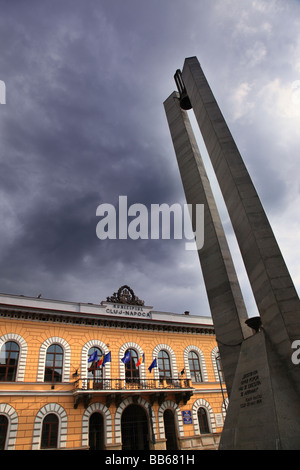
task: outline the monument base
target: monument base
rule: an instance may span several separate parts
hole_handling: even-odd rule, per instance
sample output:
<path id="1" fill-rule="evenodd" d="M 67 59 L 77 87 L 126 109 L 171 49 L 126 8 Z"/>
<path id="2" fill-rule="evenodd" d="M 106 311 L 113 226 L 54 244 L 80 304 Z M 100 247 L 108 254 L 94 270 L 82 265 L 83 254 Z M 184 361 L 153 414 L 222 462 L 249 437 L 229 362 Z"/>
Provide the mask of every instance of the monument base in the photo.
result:
<path id="1" fill-rule="evenodd" d="M 219 450 L 300 450 L 300 394 L 296 389 L 289 375 L 287 365 L 281 361 L 263 329 L 243 341 L 233 384 L 229 405 L 220 443 Z"/>

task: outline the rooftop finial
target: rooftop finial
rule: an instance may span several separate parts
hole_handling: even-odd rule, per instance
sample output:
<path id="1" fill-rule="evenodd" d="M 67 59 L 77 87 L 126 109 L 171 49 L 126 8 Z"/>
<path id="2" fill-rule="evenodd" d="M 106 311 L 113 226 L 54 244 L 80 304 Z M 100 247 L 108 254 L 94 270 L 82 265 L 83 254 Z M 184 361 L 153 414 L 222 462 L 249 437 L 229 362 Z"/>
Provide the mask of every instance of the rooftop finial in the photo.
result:
<path id="1" fill-rule="evenodd" d="M 134 293 L 132 289 L 129 286 L 125 285 L 121 287 L 120 287 L 117 293 L 114 293 L 112 297 L 107 297 L 107 302 L 120 303 L 125 304 L 138 305 L 142 306 L 144 305 L 144 301 L 140 300 Z"/>

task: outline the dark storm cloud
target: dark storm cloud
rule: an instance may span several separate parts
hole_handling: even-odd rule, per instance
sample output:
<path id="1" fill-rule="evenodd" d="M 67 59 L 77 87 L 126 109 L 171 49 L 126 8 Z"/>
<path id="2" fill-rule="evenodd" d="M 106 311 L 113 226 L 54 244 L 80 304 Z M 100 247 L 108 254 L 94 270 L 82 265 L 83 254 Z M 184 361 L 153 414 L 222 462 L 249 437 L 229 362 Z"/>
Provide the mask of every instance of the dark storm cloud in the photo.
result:
<path id="1" fill-rule="evenodd" d="M 1 77 L 7 85 L 7 105 L 1 106 L 0 147 L 0 216 L 1 222 L 0 253 L 1 270 L 0 291 L 56 298 L 69 300 L 99 302 L 126 283 L 132 287 L 138 296 L 158 309 L 208 314 L 197 254 L 184 251 L 184 241 L 150 240 L 99 240 L 96 235 L 96 209 L 100 203 L 118 204 L 119 195 L 128 195 L 128 204 L 141 203 L 148 207 L 155 203 L 185 203 L 184 196 L 162 103 L 175 88 L 173 77 L 175 70 L 182 67 L 184 58 L 193 55 L 198 56 L 251 171 L 263 200 L 275 218 L 292 197 L 291 173 L 295 173 L 294 161 L 289 156 L 289 148 L 276 130 L 283 124 L 279 114 L 289 81 L 297 80 L 296 45 L 292 45 L 293 32 L 298 31 L 295 14 L 298 5 L 294 2 L 271 2 L 247 0 L 247 9 L 235 0 L 209 1 L 160 1 L 142 2 L 134 0 L 105 2 L 71 0 L 59 1 L 1 1 L 0 40 L 3 45 L 0 60 Z M 272 132 L 268 132 L 268 103 L 275 97 Z M 291 147 L 296 148 L 294 125 L 292 121 L 285 131 Z M 280 164 L 282 154 L 290 166 L 289 174 Z M 283 52 L 278 59 L 278 46 Z"/>

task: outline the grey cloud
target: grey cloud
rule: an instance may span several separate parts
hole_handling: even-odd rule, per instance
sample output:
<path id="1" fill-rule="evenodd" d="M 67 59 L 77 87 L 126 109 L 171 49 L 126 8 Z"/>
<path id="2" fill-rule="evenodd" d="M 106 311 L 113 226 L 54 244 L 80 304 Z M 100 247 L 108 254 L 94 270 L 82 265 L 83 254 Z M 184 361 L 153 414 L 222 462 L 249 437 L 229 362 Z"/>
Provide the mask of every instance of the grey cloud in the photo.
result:
<path id="1" fill-rule="evenodd" d="M 95 302 L 102 300 L 125 283 L 131 285 L 137 295 L 158 309 L 178 311 L 189 310 L 193 313 L 208 313 L 197 254 L 184 251 L 184 242 L 147 240 L 100 241 L 96 236 L 96 207 L 102 203 L 116 204 L 120 195 L 127 195 L 129 204 L 136 202 L 146 204 L 184 202 L 184 196 L 162 103 L 176 87 L 172 76 L 187 56 L 197 55 L 236 138 L 268 210 L 275 214 L 290 196 L 287 174 L 281 171 L 281 155 L 268 127 L 265 105 L 258 97 L 258 91 L 275 76 L 280 76 L 284 82 L 297 78 L 294 64 L 297 3 L 281 1 L 282 9 L 257 10 L 257 2 L 247 1 L 247 7 L 236 1 L 165 1 L 138 2 L 133 0 L 108 2 L 83 2 L 75 0 L 38 2 L 34 0 L 16 2 L 1 1 L 0 40 L 5 45 L 1 58 L 1 77 L 7 84 L 7 104 L 0 109 L 0 196 L 1 275 L 0 291 L 33 295 L 40 292 L 46 297 Z M 253 106 L 234 122 L 232 96 L 235 89 L 245 81 L 257 84 L 251 96 Z M 290 148 L 298 148 L 296 138 Z M 273 158 L 265 156 L 269 150 Z"/>

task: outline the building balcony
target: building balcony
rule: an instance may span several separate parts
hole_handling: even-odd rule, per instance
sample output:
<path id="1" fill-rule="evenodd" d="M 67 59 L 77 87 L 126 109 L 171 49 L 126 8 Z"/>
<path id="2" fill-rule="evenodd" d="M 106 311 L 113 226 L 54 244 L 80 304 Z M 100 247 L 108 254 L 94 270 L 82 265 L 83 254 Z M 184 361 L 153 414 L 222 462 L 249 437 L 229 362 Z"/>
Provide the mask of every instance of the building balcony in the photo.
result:
<path id="1" fill-rule="evenodd" d="M 189 379 L 177 378 L 157 379 L 123 378 L 108 379 L 106 378 L 79 378 L 74 384 L 73 394 L 74 398 L 74 408 L 77 408 L 81 401 L 86 408 L 94 397 L 105 398 L 107 408 L 113 402 L 118 406 L 126 397 L 131 396 L 138 398 L 141 395 L 150 397 L 149 398 L 152 405 L 156 400 L 160 404 L 163 402 L 168 394 L 174 394 L 177 403 L 183 402 L 185 405 L 193 394 L 193 388 Z"/>

